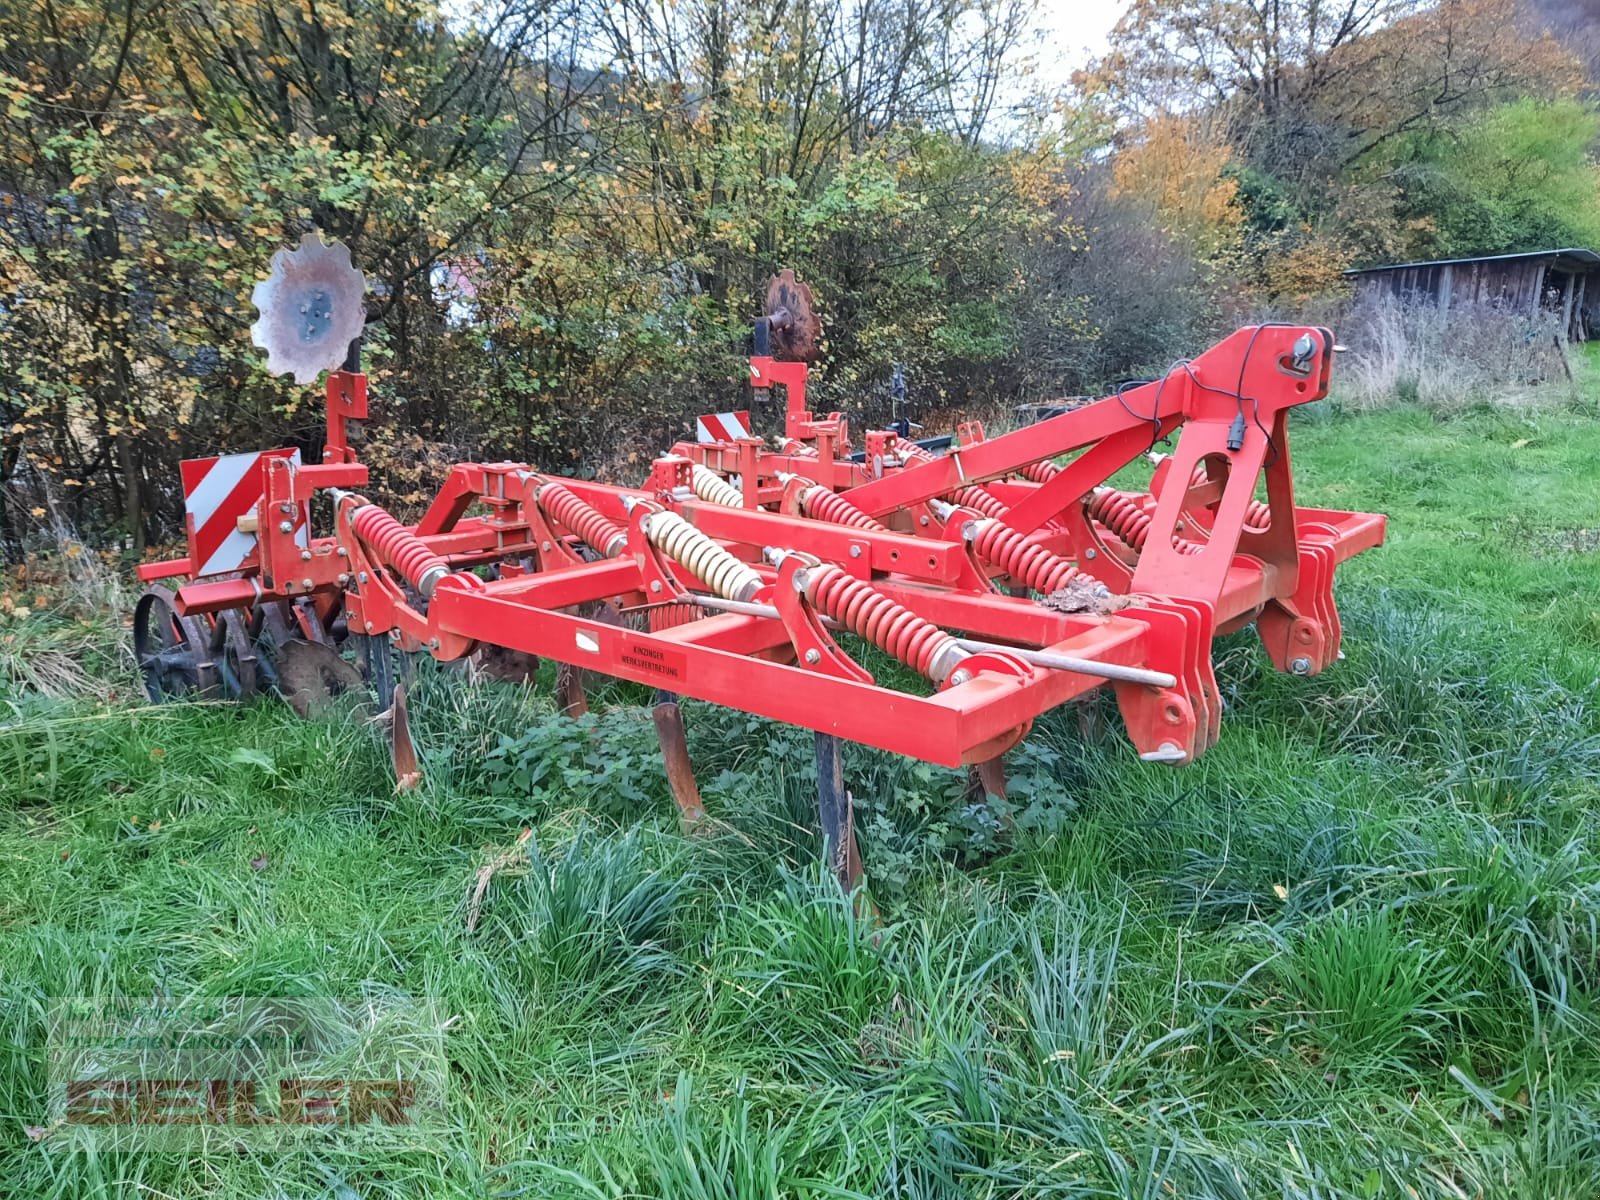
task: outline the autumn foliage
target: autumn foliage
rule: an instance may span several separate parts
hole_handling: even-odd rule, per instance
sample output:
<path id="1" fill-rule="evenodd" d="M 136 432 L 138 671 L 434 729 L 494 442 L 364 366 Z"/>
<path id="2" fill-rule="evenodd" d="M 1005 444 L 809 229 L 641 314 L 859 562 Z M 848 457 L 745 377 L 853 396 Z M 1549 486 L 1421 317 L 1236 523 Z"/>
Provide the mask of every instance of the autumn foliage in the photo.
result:
<path id="1" fill-rule="evenodd" d="M 0 7 L 0 546 L 16 553 L 43 511 L 135 549 L 178 533 L 177 458 L 289 443 L 315 453 L 321 414 L 315 393 L 267 377 L 247 338 L 250 287 L 274 251 L 314 226 L 348 242 L 372 281 L 365 358 L 379 401 L 364 450 L 391 494 L 421 498 L 453 457 L 482 454 L 615 473 L 706 409 L 740 406 L 747 394 L 741 357 L 766 277 L 796 267 L 822 301 L 828 340 L 817 403 L 882 418 L 897 364 L 917 412 L 1087 390 L 1164 363 L 1243 310 L 1327 293 L 1354 261 L 1519 247 L 1529 239 L 1600 237 L 1590 146 L 1600 128 L 1583 92 L 1584 63 L 1518 0 L 1329 5 L 1318 0 L 1135 0 L 1109 50 L 1066 96 L 1025 98 L 1030 7 L 1020 0 L 680 0 L 433 3 L 428 0 L 58 0 Z"/>

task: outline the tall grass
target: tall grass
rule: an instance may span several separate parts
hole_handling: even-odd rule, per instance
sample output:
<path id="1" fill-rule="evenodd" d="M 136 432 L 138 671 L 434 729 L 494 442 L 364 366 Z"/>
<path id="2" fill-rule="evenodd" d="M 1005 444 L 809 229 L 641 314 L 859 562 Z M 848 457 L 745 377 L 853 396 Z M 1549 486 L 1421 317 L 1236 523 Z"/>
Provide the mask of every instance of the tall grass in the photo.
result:
<path id="1" fill-rule="evenodd" d="M 130 706 L 83 697 L 0 708 L 0 1194 L 27 1198 L 147 1195 L 196 1200 L 269 1197 L 896 1198 L 1130 1197 L 1173 1198 L 1591 1197 L 1600 1194 L 1600 826 L 1600 624 L 1582 617 L 1600 591 L 1600 561 L 1569 533 L 1600 526 L 1600 429 L 1584 414 L 1538 407 L 1429 413 L 1415 406 L 1309 421 L 1295 431 L 1298 496 L 1306 503 L 1389 510 L 1391 545 L 1340 568 L 1347 659 L 1311 681 L 1274 674 L 1248 630 L 1220 643 L 1217 668 L 1228 706 L 1221 743 L 1178 772 L 1138 762 L 1108 702 L 1043 718 L 1011 764 L 1014 829 L 1000 838 L 970 814 L 962 776 L 853 747 L 846 760 L 881 922 L 862 921 L 817 860 L 810 736 L 749 717 L 686 702 L 692 749 L 716 824 L 708 836 L 683 837 L 634 690 L 604 690 L 590 720 L 559 722 L 546 678 L 526 689 L 423 670 L 412 702 L 428 780 L 395 796 L 373 730 L 349 710 L 301 723 L 278 704 Z M 54 995 L 363 995 L 374 989 L 419 996 L 447 1016 L 448 1124 L 443 1147 L 326 1140 L 307 1153 L 97 1154 L 52 1149 L 45 1112 L 44 1015 Z"/>
<path id="2" fill-rule="evenodd" d="M 1442 308 L 1430 302 L 1385 297 L 1356 304 L 1339 316 L 1336 332 L 1349 351 L 1339 358 L 1335 397 L 1355 410 L 1412 402 L 1436 411 L 1458 411 L 1475 404 L 1505 400 L 1525 395 L 1531 387 L 1565 377 L 1555 339 L 1561 333 L 1559 315 L 1543 313 L 1531 316 L 1487 306 Z"/>

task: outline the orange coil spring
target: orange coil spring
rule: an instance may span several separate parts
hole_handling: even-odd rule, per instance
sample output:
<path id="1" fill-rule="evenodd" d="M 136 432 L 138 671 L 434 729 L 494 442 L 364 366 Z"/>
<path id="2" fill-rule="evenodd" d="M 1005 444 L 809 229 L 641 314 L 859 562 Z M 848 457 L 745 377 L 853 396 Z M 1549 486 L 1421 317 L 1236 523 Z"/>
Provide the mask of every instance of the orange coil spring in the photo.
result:
<path id="1" fill-rule="evenodd" d="M 556 483 L 547 483 L 540 486 L 537 493 L 537 502 L 546 513 L 601 555 L 620 537 L 625 537 L 625 531 L 619 523 L 612 521 L 563 485 Z"/>
<path id="2" fill-rule="evenodd" d="M 698 605 L 690 602 L 673 602 L 649 609 L 649 627 L 651 632 L 660 632 L 681 626 L 701 619 L 709 615 L 707 611 Z"/>
<path id="3" fill-rule="evenodd" d="M 997 567 L 1013 579 L 1023 582 L 1032 590 L 1047 596 L 1079 578 L 1092 582 L 1072 561 L 1027 540 L 1026 536 L 996 521 L 984 523 L 975 536 L 973 546 L 980 559 Z"/>
<path id="4" fill-rule="evenodd" d="M 1024 478 L 1036 483 L 1044 483 L 1048 481 L 1060 472 L 1061 468 L 1055 463 L 1046 460 L 1027 465 L 1020 471 Z"/>
<path id="5" fill-rule="evenodd" d="M 1142 549 L 1148 534 L 1151 518 L 1133 497 L 1124 492 L 1108 489 L 1091 495 L 1088 512 L 1093 519 L 1106 527 L 1120 539 L 1135 550 Z"/>
<path id="6" fill-rule="evenodd" d="M 1148 537 L 1152 519 L 1132 494 L 1108 489 L 1091 496 L 1088 515 L 1135 551 L 1142 551 Z M 1182 554 L 1198 554 L 1203 547 L 1180 537 L 1174 537 L 1173 546 Z"/>
<path id="7" fill-rule="evenodd" d="M 431 550 L 426 544 L 379 506 L 369 503 L 356 509 L 350 520 L 354 532 L 375 551 L 380 560 L 395 570 L 414 587 L 421 588 L 424 576 L 435 568 L 448 571 L 446 560 Z"/>
<path id="8" fill-rule="evenodd" d="M 840 622 L 853 633 L 872 643 L 925 676 L 933 677 L 933 667 L 955 640 L 946 632 L 831 563 L 807 569 L 806 595 L 819 611 Z"/>
<path id="9" fill-rule="evenodd" d="M 996 518 L 1006 512 L 1008 506 L 981 485 L 967 485 L 949 494 L 949 499 L 956 504 L 976 511 L 986 518 Z"/>
<path id="10" fill-rule="evenodd" d="M 973 510 L 988 518 L 995 518 L 1006 512 L 1006 505 L 981 485 L 967 485 L 947 494 L 944 498 L 950 502 Z M 905 456 L 918 462 L 932 461 L 938 456 L 912 442 L 901 443 Z"/>
<path id="11" fill-rule="evenodd" d="M 886 527 L 862 511 L 842 495 L 816 484 L 805 493 L 802 503 L 806 514 L 823 521 L 865 530 L 888 532 Z"/>
<path id="12" fill-rule="evenodd" d="M 1252 497 L 1245 510 L 1244 525 L 1253 532 L 1262 532 L 1270 528 L 1271 520 L 1269 505 Z M 1208 475 L 1204 466 L 1198 463 L 1191 477 L 1191 487 L 1199 486 L 1208 482 Z"/>

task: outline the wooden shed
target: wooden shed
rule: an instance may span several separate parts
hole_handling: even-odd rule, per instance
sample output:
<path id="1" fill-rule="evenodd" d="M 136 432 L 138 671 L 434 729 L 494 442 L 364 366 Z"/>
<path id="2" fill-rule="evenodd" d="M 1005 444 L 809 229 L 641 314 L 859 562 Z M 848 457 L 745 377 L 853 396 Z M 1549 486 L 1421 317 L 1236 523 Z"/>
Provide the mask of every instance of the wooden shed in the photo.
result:
<path id="1" fill-rule="evenodd" d="M 1429 300 L 1443 307 L 1488 306 L 1529 316 L 1541 310 L 1559 314 L 1569 341 L 1587 341 L 1591 330 L 1600 327 L 1600 279 L 1591 283 L 1590 277 L 1600 272 L 1600 254 L 1588 249 L 1567 248 L 1512 254 L 1377 266 L 1345 272 L 1354 284 L 1358 298 L 1394 297 L 1409 300 Z"/>

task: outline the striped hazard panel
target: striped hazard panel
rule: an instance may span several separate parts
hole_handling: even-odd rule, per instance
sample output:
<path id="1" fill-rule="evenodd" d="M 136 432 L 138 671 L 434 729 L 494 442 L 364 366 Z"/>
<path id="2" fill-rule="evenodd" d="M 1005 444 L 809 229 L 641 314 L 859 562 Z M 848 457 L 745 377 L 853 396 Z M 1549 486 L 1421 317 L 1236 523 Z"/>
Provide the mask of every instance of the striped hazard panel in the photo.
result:
<path id="1" fill-rule="evenodd" d="M 697 418 L 696 425 L 697 443 L 727 442 L 752 436 L 750 415 L 748 411 L 729 412 L 708 414 Z"/>
<path id="2" fill-rule="evenodd" d="M 287 448 L 181 461 L 180 468 L 187 518 L 190 558 L 196 576 L 217 575 L 241 569 L 256 549 L 256 534 L 239 529 L 239 521 L 253 513 L 264 491 L 264 462 L 270 458 L 286 458 L 298 465 L 301 460 L 299 449 Z M 304 546 L 310 543 L 304 510 L 296 515 L 296 538 Z"/>

